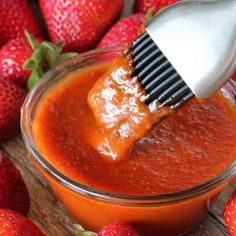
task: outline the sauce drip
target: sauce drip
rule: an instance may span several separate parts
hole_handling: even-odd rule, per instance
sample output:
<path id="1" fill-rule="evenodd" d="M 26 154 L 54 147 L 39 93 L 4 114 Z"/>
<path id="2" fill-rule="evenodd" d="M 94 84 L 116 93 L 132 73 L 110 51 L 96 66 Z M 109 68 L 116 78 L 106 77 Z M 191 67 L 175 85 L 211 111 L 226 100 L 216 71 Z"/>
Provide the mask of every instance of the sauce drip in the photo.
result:
<path id="1" fill-rule="evenodd" d="M 127 156 L 129 150 L 135 142 L 144 137 L 154 125 L 154 124 L 169 112 L 169 109 L 164 108 L 159 111 L 156 103 L 152 108 L 152 114 L 147 105 L 145 105 L 142 101 L 146 95 L 140 86 L 137 77 L 131 77 L 133 70 L 131 54 L 127 51 L 113 61 L 111 65 L 105 73 L 95 84 L 89 92 L 87 101 L 100 128 L 94 131 L 89 138 L 89 141 L 94 148 L 103 156 L 110 160 L 118 161 L 121 160 Z"/>

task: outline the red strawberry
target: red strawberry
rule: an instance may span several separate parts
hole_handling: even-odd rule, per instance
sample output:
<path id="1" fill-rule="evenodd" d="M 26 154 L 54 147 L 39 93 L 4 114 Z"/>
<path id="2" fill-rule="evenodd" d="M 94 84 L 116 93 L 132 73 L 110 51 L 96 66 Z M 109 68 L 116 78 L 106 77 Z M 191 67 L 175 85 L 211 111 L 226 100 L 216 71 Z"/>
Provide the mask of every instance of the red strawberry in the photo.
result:
<path id="1" fill-rule="evenodd" d="M 49 69 L 59 62 L 78 54 L 74 53 L 61 53 L 62 49 L 61 43 L 52 44 L 51 42 L 43 41 L 37 39 L 32 36 L 27 32 L 25 32 L 25 37 L 21 37 L 11 40 L 0 49 L 0 72 L 1 78 L 8 80 L 14 81 L 20 85 L 25 86 L 27 81 L 28 88 L 32 88 L 32 87 L 43 74 Z"/>
<path id="2" fill-rule="evenodd" d="M 140 34 L 142 24 L 144 23 L 146 18 L 144 13 L 139 13 L 138 14 L 134 14 L 125 18 L 122 19 L 113 26 L 103 38 L 98 47 L 101 48 L 115 46 L 119 46 L 126 45 L 126 46 L 130 45 L 133 41 L 137 39 Z"/>
<path id="3" fill-rule="evenodd" d="M 1 0 L 0 3 L 0 45 L 5 43 L 9 41 L 11 39 L 24 35 L 24 30 L 27 30 L 32 34 L 36 36 L 40 36 L 41 34 L 40 29 L 36 21 L 31 8 L 30 7 L 27 0 Z"/>
<path id="4" fill-rule="evenodd" d="M 18 134 L 20 130 L 20 109 L 25 97 L 26 93 L 25 91 L 16 84 L 10 81 L 0 78 L 0 143 L 4 142 L 8 140 Z"/>
<path id="5" fill-rule="evenodd" d="M 231 235 L 232 236 L 236 236 L 236 191 L 234 191 L 231 196 L 226 205 L 224 211 L 224 217 L 226 225 Z"/>
<path id="6" fill-rule="evenodd" d="M 236 71 L 231 77 L 236 83 Z"/>
<path id="7" fill-rule="evenodd" d="M 21 215 L 18 213 L 8 210 L 4 209 L 0 209 L 0 235 L 4 236 L 8 236 L 12 235 L 17 236 L 44 236 L 44 235 L 38 228 L 35 224 L 25 217 Z"/>
<path id="8" fill-rule="evenodd" d="M 129 225 L 117 222 L 115 222 L 110 224 L 109 224 L 102 228 L 98 234 L 98 236 L 140 236 L 140 234 L 134 229 L 130 226 Z"/>
<path id="9" fill-rule="evenodd" d="M 0 151 L 0 208 L 5 208 L 13 210 L 25 215 L 28 213 L 30 204 L 29 201 L 29 195 L 25 184 L 21 176 L 20 172 L 16 169 L 14 165 L 10 160 L 7 154 L 4 153 Z M 0 226 L 0 236 L 1 234 L 1 224 Z"/>
<path id="10" fill-rule="evenodd" d="M 31 72 L 30 70 L 23 70 L 23 64 L 24 64 L 26 60 L 30 58 L 32 54 L 32 50 L 26 38 L 25 37 L 21 37 L 21 38 L 12 39 L 0 49 L 0 75 L 5 79 L 13 81 L 19 84 L 20 85 L 25 85 L 26 82 Z"/>
<path id="11" fill-rule="evenodd" d="M 81 0 L 56 0 L 58 1 L 50 0 L 40 0 L 40 4 L 49 32 L 51 38 L 53 42 L 62 41 L 64 42 L 64 50 L 67 51 L 68 50 L 80 52 L 88 50 L 96 46 L 102 36 L 113 22 L 114 22 L 121 13 L 124 5 L 124 0 L 91 0 L 87 1 Z"/>
<path id="12" fill-rule="evenodd" d="M 164 7 L 165 7 L 178 1 L 180 0 L 136 0 L 135 3 L 134 7 L 134 11 L 135 13 L 139 12 L 146 13 L 152 6 L 154 9 L 154 13 L 158 12 L 158 11 Z"/>

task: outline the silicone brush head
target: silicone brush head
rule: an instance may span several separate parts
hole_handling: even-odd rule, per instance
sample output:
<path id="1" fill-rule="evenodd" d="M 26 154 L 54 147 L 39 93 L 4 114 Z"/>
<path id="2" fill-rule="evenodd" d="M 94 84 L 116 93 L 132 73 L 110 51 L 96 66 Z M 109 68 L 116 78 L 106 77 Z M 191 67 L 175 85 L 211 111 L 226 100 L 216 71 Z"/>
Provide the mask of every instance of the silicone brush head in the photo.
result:
<path id="1" fill-rule="evenodd" d="M 133 64 L 135 69 L 132 76 L 138 76 L 142 88 L 143 88 L 147 95 L 143 101 L 148 105 L 157 99 L 161 107 L 167 105 L 174 109 L 178 107 L 182 104 L 187 101 L 194 96 L 192 92 L 181 77 L 158 47 L 150 37 L 148 33 L 144 33 L 140 38 L 133 43 L 132 48 Z"/>
<path id="2" fill-rule="evenodd" d="M 215 93 L 225 84 L 236 69 L 236 0 L 227 0 L 223 1 L 219 0 L 200 0 L 196 1 L 183 1 L 175 4 L 164 10 L 152 19 L 146 26 L 146 32 L 137 39 L 131 47 L 134 69 L 133 76 L 138 76 L 141 85 L 147 95 L 144 102 L 148 105 L 154 101 L 158 101 L 161 106 L 167 105 L 174 109 L 180 106 L 194 96 L 203 99 L 209 98 Z"/>

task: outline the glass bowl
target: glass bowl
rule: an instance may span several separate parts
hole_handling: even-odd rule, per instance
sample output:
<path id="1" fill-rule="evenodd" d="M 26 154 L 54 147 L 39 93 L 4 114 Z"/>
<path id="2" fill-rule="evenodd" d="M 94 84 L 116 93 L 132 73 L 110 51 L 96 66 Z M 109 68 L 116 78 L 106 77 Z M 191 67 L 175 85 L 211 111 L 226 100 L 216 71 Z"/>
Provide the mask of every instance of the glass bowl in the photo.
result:
<path id="1" fill-rule="evenodd" d="M 217 176 L 202 184 L 186 190 L 178 192 L 153 196 L 131 196 L 114 194 L 93 189 L 71 179 L 63 173 L 58 170 L 48 162 L 46 157 L 42 156 L 36 147 L 32 128 L 32 123 L 37 112 L 37 107 L 43 97 L 53 85 L 64 78 L 67 73 L 102 63 L 110 63 L 124 48 L 111 48 L 104 50 L 96 50 L 85 53 L 62 63 L 44 75 L 38 84 L 29 93 L 22 107 L 21 122 L 22 134 L 27 150 L 35 165 L 46 179 L 58 198 L 71 215 L 81 224 L 86 228 L 90 230 L 97 231 L 103 226 L 113 221 L 126 222 L 133 225 L 144 235 L 156 236 L 167 235 L 178 235 L 191 229 L 203 219 L 216 196 L 220 192 L 232 181 L 236 173 L 236 163 L 234 162 L 226 169 Z M 229 82 L 222 90 L 226 98 L 235 106 L 236 101 L 235 99 L 236 91 Z"/>

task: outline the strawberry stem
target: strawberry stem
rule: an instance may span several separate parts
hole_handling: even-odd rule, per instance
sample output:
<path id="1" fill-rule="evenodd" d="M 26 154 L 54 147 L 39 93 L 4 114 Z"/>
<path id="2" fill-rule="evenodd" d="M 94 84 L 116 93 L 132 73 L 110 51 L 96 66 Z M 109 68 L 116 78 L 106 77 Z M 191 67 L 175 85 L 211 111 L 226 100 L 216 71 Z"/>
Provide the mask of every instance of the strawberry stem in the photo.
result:
<path id="1" fill-rule="evenodd" d="M 31 35 L 29 33 L 26 29 L 24 32 L 24 33 L 29 43 L 29 44 L 31 47 L 33 51 L 39 46 L 39 44 L 38 40 Z"/>
<path id="2" fill-rule="evenodd" d="M 38 80 L 39 77 L 40 79 L 40 72 L 39 74 L 38 70 L 34 69 L 31 74 L 28 80 L 27 81 L 27 86 L 28 88 L 32 88 L 36 83 Z"/>
<path id="3" fill-rule="evenodd" d="M 63 44 L 62 42 L 58 42 L 54 44 L 48 41 L 46 41 L 40 42 L 26 31 L 25 35 L 31 48 L 33 52 L 31 58 L 28 59 L 23 65 L 23 69 L 32 71 L 30 76 L 27 82 L 27 86 L 30 90 L 37 82 L 42 76 L 45 73 L 60 62 L 78 55 L 77 53 L 70 52 L 64 53 L 60 53 L 62 52 Z"/>

